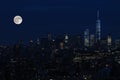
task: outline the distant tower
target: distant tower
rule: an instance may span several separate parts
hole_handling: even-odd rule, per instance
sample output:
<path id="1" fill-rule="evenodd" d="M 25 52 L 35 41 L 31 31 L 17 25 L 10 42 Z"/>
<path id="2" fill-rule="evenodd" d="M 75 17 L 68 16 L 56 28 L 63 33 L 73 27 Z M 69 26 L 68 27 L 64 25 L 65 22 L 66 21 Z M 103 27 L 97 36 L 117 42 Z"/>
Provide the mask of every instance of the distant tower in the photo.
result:
<path id="1" fill-rule="evenodd" d="M 109 33 L 107 40 L 107 45 L 110 46 L 112 45 L 112 38 L 110 34 Z"/>
<path id="2" fill-rule="evenodd" d="M 64 45 L 67 50 L 68 46 L 69 37 L 66 33 L 64 36 L 64 41 L 65 45 Z"/>
<path id="3" fill-rule="evenodd" d="M 94 34 L 91 34 L 90 37 L 90 45 L 91 47 L 94 46 L 95 39 L 94 38 Z"/>
<path id="4" fill-rule="evenodd" d="M 84 45 L 85 47 L 89 47 L 89 29 L 86 29 L 84 32 Z"/>
<path id="5" fill-rule="evenodd" d="M 67 43 L 68 43 L 69 36 L 66 34 L 64 37 L 64 42 Z"/>
<path id="6" fill-rule="evenodd" d="M 112 39 L 111 35 L 109 34 L 107 39 L 108 51 L 109 53 L 111 51 Z"/>
<path id="7" fill-rule="evenodd" d="M 99 10 L 97 11 L 97 15 L 96 28 L 96 42 L 100 41 L 101 39 L 101 22 L 99 16 Z"/>

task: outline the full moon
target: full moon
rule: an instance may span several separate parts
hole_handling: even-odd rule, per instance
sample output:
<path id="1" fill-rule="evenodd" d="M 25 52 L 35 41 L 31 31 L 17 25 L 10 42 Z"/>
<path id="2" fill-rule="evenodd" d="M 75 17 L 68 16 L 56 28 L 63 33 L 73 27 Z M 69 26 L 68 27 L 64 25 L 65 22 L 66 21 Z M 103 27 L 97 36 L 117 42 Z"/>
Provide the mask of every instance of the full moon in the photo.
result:
<path id="1" fill-rule="evenodd" d="M 23 20 L 21 16 L 18 15 L 14 17 L 14 23 L 18 25 L 22 23 Z"/>

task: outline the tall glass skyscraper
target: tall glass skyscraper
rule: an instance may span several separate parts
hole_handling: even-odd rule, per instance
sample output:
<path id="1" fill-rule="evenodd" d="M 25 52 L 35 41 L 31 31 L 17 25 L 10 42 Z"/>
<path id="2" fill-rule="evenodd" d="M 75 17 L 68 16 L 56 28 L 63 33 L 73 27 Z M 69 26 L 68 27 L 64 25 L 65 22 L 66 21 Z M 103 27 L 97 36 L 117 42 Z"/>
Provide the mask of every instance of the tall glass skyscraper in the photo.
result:
<path id="1" fill-rule="evenodd" d="M 84 45 L 85 47 L 89 47 L 89 29 L 86 29 L 84 32 Z"/>
<path id="2" fill-rule="evenodd" d="M 96 28 L 96 42 L 100 41 L 101 39 L 101 23 L 99 14 L 99 10 L 97 11 L 97 15 Z"/>

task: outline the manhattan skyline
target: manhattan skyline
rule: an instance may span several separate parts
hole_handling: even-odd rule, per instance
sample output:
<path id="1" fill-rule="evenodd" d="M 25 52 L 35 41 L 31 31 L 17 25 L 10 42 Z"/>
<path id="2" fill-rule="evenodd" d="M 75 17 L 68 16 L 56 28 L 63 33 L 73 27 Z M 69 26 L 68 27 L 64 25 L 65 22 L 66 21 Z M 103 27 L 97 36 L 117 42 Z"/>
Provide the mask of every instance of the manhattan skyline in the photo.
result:
<path id="1" fill-rule="evenodd" d="M 87 0 L 83 1 L 73 0 L 68 0 L 54 1 L 56 0 L 50 1 L 46 1 L 32 0 L 26 1 L 20 0 L 22 1 L 6 1 L 0 1 L 1 6 L 0 7 L 1 12 L 0 15 L 0 29 L 0 43 L 3 43 L 16 42 L 21 39 L 21 40 L 28 41 L 31 39 L 35 40 L 36 39 L 39 37 L 45 37 L 49 32 L 54 35 L 54 34 L 57 35 L 65 33 L 72 34 L 72 35 L 79 34 L 83 35 L 85 29 L 88 28 L 90 31 L 90 33 L 94 34 L 95 32 L 96 23 L 97 17 L 96 13 L 99 8 L 100 13 L 101 27 L 101 37 L 108 37 L 106 36 L 110 33 L 114 39 L 119 39 L 120 36 L 118 35 L 120 34 L 119 29 L 120 23 L 119 25 L 120 18 L 119 1 L 105 0 L 107 1 L 101 0 L 90 0 L 92 1 Z M 16 16 L 17 15 L 21 15 L 23 19 L 23 23 L 20 25 L 19 26 L 14 24 L 13 21 L 14 16 Z"/>

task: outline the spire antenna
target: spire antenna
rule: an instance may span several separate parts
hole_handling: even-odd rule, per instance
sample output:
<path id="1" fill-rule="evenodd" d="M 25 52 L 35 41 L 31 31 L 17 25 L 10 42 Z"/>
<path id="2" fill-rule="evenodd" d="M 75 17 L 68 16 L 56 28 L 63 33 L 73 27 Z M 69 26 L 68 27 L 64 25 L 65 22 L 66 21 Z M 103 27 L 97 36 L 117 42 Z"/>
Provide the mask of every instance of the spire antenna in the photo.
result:
<path id="1" fill-rule="evenodd" d="M 97 17 L 99 20 L 99 10 L 97 10 Z"/>

